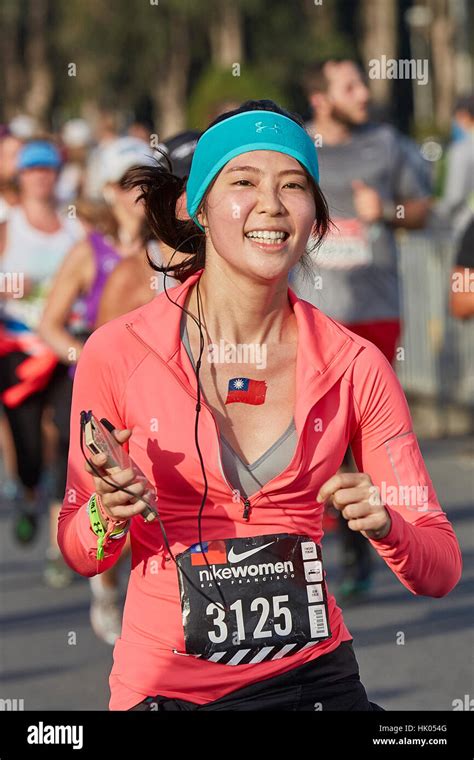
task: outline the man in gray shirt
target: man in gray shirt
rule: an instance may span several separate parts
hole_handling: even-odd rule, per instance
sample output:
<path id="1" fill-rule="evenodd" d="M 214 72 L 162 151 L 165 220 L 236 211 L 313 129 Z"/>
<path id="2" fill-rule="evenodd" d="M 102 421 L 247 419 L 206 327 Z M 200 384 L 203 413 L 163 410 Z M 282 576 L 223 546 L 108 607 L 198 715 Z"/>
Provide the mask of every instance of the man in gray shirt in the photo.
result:
<path id="1" fill-rule="evenodd" d="M 422 173 L 416 170 L 405 141 L 391 126 L 368 123 L 369 91 L 356 64 L 351 61 L 330 61 L 314 66 L 306 78 L 306 88 L 313 115 L 306 128 L 315 141 L 320 163 L 321 188 L 327 199 L 335 227 L 320 248 L 312 253 L 312 273 L 299 264 L 290 272 L 290 285 L 297 295 L 315 305 L 327 314 L 377 345 L 389 360 L 393 361 L 400 332 L 400 300 L 394 227 L 417 228 L 424 226 L 429 208 L 429 191 Z M 339 597 L 353 598 L 370 589 L 371 567 L 371 551 L 369 543 L 361 536 L 348 528 L 346 521 L 340 517 L 344 580 L 337 593 Z M 347 452 L 343 465 L 345 471 L 354 469 Z"/>
<path id="2" fill-rule="evenodd" d="M 393 360 L 400 331 L 400 304 L 396 246 L 393 231 L 395 227 L 419 228 L 424 226 L 429 208 L 429 201 L 426 183 L 414 168 L 403 140 L 396 130 L 387 125 L 373 125 L 368 122 L 369 92 L 358 66 L 351 61 L 329 61 L 312 67 L 306 78 L 306 89 L 314 117 L 306 126 L 315 141 L 320 161 L 321 187 L 328 201 L 331 216 L 335 227 L 320 248 L 312 254 L 313 272 L 311 276 L 299 264 L 291 271 L 290 284 L 300 297 L 311 302 L 327 314 L 378 345 L 389 360 Z"/>

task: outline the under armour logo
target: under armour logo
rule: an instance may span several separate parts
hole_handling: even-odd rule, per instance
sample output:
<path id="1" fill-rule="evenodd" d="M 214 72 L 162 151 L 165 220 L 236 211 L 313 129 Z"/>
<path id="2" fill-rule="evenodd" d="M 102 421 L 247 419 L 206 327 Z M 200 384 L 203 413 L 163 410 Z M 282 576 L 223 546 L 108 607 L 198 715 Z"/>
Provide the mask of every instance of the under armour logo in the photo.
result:
<path id="1" fill-rule="evenodd" d="M 261 121 L 255 123 L 256 128 L 256 132 L 259 133 L 266 129 L 271 130 L 276 132 L 280 132 L 280 128 L 279 126 L 275 124 L 272 126 L 265 124 Z"/>

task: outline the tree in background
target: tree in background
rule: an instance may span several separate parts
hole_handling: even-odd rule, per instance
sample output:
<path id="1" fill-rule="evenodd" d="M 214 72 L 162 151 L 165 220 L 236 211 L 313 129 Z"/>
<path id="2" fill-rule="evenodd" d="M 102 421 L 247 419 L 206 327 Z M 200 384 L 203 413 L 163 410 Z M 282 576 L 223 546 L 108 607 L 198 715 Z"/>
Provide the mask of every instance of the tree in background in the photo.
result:
<path id="1" fill-rule="evenodd" d="M 1 96 L 5 118 L 11 118 L 20 109 L 34 117 L 40 122 L 45 122 L 52 106 L 54 86 L 54 73 L 52 69 L 52 60 L 49 35 L 51 8 L 51 0 L 3 0 L 0 24 L 0 45 L 2 52 L 2 91 Z"/>
<path id="2" fill-rule="evenodd" d="M 361 51 L 366 70 L 371 59 L 379 58 L 383 52 L 388 58 L 396 58 L 398 54 L 398 5 L 397 0 L 360 0 L 359 15 L 361 30 Z M 374 102 L 384 111 L 388 111 L 392 98 L 392 92 L 393 80 L 382 78 L 370 80 L 369 84 Z"/>
<path id="3" fill-rule="evenodd" d="M 152 103 L 160 140 L 187 126 L 203 126 L 214 102 L 252 97 L 275 97 L 292 110 L 305 111 L 306 104 L 301 85 L 303 69 L 308 63 L 333 55 L 361 58 L 364 63 L 381 56 L 396 57 L 415 40 L 425 40 L 430 59 L 430 90 L 426 92 L 430 118 L 437 130 L 448 130 L 453 99 L 472 80 L 458 77 L 454 46 L 464 33 L 470 11 L 466 0 L 416 0 L 416 5 L 426 9 L 431 19 L 425 29 L 414 30 L 406 20 L 406 10 L 413 10 L 414 0 L 263 0 L 113 0 L 3 0 L 0 33 L 2 68 L 1 119 L 7 120 L 22 110 L 56 126 L 67 118 L 80 115 L 92 118 L 100 105 L 129 116 L 144 99 Z M 382 78 L 369 80 L 375 103 L 384 108 L 393 102 L 394 87 L 403 89 L 403 83 Z M 473 65 L 464 42 L 464 72 Z M 409 98 L 404 98 L 404 108 L 410 107 Z"/>

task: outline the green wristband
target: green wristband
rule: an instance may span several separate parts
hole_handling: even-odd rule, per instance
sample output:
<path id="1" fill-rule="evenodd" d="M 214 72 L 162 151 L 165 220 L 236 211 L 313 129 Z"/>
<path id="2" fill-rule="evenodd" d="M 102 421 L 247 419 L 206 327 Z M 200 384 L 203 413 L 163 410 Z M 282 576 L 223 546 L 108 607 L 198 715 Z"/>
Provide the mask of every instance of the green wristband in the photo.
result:
<path id="1" fill-rule="evenodd" d="M 104 548 L 103 546 L 107 530 L 103 524 L 101 518 L 96 499 L 96 495 L 95 493 L 90 496 L 87 509 L 92 530 L 97 537 L 97 551 L 96 558 L 101 561 L 104 557 Z"/>
<path id="2" fill-rule="evenodd" d="M 118 539 L 122 537 L 128 532 L 129 526 L 129 521 L 120 521 L 110 532 L 108 523 L 104 524 L 99 504 L 99 499 L 96 493 L 90 496 L 87 508 L 88 513 L 92 530 L 97 537 L 97 554 L 96 558 L 101 561 L 104 557 L 104 544 L 107 538 Z"/>

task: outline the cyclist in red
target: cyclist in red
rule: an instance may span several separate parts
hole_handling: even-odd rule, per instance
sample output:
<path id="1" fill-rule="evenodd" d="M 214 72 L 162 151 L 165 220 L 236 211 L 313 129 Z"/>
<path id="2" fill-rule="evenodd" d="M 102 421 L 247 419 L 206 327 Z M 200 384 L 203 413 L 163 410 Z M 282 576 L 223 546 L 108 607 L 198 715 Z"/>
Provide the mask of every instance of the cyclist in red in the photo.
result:
<path id="1" fill-rule="evenodd" d="M 251 101 L 217 118 L 198 140 L 187 184 L 160 167 L 137 170 L 129 182 L 141 187 L 155 236 L 188 257 L 167 268 L 180 283 L 149 303 L 100 327 L 86 342 L 77 367 L 73 393 L 68 481 L 59 524 L 59 542 L 67 562 L 81 575 L 92 576 L 116 564 L 129 530 L 133 556 L 121 636 L 116 642 L 111 680 L 111 710 L 315 710 L 375 710 L 362 685 L 350 635 L 327 579 L 321 547 L 324 503 L 330 500 L 349 523 L 369 541 L 405 587 L 415 595 L 444 596 L 456 586 L 461 574 L 461 554 L 455 534 L 437 499 L 417 443 L 405 397 L 395 373 L 379 349 L 295 295 L 288 285 L 288 271 L 303 257 L 309 236 L 324 237 L 328 224 L 327 206 L 320 189 L 316 151 L 300 120 L 270 101 Z M 116 436 L 156 490 L 160 520 L 144 521 L 143 486 L 135 482 L 129 469 L 112 475 L 117 486 L 109 485 L 84 462 L 79 439 L 79 412 L 89 409 L 113 423 Z M 336 474 L 349 444 L 360 472 Z M 174 210 L 186 188 L 188 220 Z M 106 461 L 98 454 L 91 459 L 97 469 Z"/>

